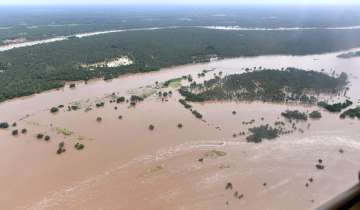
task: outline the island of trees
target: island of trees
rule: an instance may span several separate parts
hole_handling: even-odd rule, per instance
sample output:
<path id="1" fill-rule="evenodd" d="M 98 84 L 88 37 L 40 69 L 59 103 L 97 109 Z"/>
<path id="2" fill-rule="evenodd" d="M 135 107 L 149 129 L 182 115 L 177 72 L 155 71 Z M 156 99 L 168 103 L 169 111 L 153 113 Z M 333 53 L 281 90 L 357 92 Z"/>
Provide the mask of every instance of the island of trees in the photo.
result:
<path id="1" fill-rule="evenodd" d="M 338 77 L 333 77 L 320 72 L 308 71 L 292 68 L 288 68 L 284 70 L 263 69 L 265 70 L 248 72 L 241 74 L 228 75 L 223 78 L 216 76 L 212 79 L 206 81 L 202 84 L 193 83 L 189 86 L 180 88 L 179 91 L 182 96 L 184 96 L 186 101 L 199 102 L 214 100 L 234 100 L 243 101 L 241 100 L 252 101 L 257 100 L 267 102 L 296 102 L 312 104 L 316 104 L 318 100 L 316 96 L 320 94 L 336 94 L 343 90 L 347 84 L 347 76 L 344 72 Z"/>

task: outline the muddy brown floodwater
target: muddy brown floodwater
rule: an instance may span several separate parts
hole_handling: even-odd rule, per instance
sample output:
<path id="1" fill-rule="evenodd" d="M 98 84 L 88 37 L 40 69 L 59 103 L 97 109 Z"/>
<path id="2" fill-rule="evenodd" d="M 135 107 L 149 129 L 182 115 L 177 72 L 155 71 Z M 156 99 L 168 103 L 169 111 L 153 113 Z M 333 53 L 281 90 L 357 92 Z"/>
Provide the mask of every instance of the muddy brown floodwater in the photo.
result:
<path id="1" fill-rule="evenodd" d="M 207 76 L 222 71 L 224 75 L 243 71 L 247 67 L 260 66 L 270 68 L 292 67 L 349 73 L 351 83 L 349 95 L 357 106 L 360 95 L 360 58 L 338 59 L 334 53 L 320 55 L 302 56 L 268 56 L 228 59 L 205 64 L 186 65 L 149 73 L 124 76 L 110 81 L 94 80 L 86 84 L 79 82 L 75 89 L 65 88 L 5 102 L 0 104 L 0 121 L 17 122 L 17 127 L 0 131 L 0 209 L 141 209 L 156 210 L 161 209 L 192 210 L 207 209 L 211 210 L 228 209 L 313 209 L 337 194 L 350 187 L 357 181 L 357 173 L 360 168 L 360 121 L 350 119 L 340 120 L 337 114 L 328 113 L 321 109 L 324 118 L 296 124 L 303 132 L 298 132 L 258 144 L 247 143 L 244 136 L 233 137 L 234 133 L 245 131 L 254 126 L 282 120 L 280 113 L 287 109 L 298 109 L 304 111 L 320 110 L 315 106 L 286 105 L 263 103 L 237 103 L 233 102 L 192 104 L 203 116 L 204 121 L 197 119 L 178 102 L 179 94 L 170 88 L 175 93 L 164 102 L 154 93 L 131 109 L 128 103 L 109 103 L 109 96 L 113 93 L 129 97 L 129 91 L 152 85 L 157 81 L 162 81 L 189 74 L 196 75 L 204 69 L 216 69 Z M 66 106 L 76 103 L 82 107 L 78 111 L 66 111 L 66 107 L 55 114 L 51 114 L 48 108 L 62 104 Z M 26 128 L 28 132 L 15 137 L 10 134 L 12 130 Z M 60 155 L 56 154 L 59 142 L 64 142 L 66 151 Z M 36 139 L 38 133 L 49 135 L 51 139 L 47 141 Z M 85 144 L 85 149 L 77 151 L 73 146 L 78 142 Z M 321 158 L 326 169 L 318 170 L 315 166 Z M 95 108 L 96 101 L 105 101 L 105 107 Z M 245 125 L 241 122 L 255 120 L 253 125 Z M 224 189 L 229 181 L 233 189 Z M 149 124 L 154 125 L 154 130 L 149 130 Z M 98 117 L 102 118 L 101 122 L 96 121 Z M 84 111 L 88 106 L 93 109 Z M 178 128 L 180 122 L 184 127 Z"/>

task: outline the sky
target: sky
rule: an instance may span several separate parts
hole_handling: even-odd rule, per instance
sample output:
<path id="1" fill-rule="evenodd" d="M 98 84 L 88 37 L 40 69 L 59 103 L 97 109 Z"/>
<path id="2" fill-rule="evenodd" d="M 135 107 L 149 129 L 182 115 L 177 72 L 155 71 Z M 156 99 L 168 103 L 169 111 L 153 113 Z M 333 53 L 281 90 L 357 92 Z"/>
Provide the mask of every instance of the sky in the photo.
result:
<path id="1" fill-rule="evenodd" d="M 0 5 L 43 5 L 53 5 L 60 4 L 64 5 L 71 4 L 69 5 L 76 4 L 148 4 L 169 4 L 167 5 L 176 4 L 196 4 L 213 5 L 240 4 L 270 5 L 275 4 L 298 5 L 340 5 L 360 5 L 360 0 L 0 0 Z"/>

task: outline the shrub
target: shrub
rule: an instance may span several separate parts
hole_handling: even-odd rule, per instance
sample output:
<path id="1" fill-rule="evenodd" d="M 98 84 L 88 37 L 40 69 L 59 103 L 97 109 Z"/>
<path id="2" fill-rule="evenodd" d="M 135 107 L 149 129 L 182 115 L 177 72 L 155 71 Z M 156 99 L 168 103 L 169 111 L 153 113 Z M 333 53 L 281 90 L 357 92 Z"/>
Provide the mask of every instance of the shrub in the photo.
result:
<path id="1" fill-rule="evenodd" d="M 97 117 L 96 121 L 99 122 L 103 121 L 102 120 L 102 118 L 101 117 Z"/>
<path id="2" fill-rule="evenodd" d="M 96 103 L 96 106 L 97 108 L 102 107 L 105 105 L 104 102 L 98 102 L 100 103 Z"/>
<path id="3" fill-rule="evenodd" d="M 15 121 L 12 125 L 12 127 L 16 127 L 17 125 L 17 123 Z"/>
<path id="4" fill-rule="evenodd" d="M 183 126 L 180 122 L 177 126 L 178 128 L 182 128 Z"/>
<path id="5" fill-rule="evenodd" d="M 117 98 L 116 102 L 119 103 L 125 102 L 125 97 L 121 96 L 122 97 Z"/>
<path id="6" fill-rule="evenodd" d="M 77 84 L 73 83 L 68 86 L 71 88 L 75 88 L 77 86 L 75 85 Z"/>
<path id="7" fill-rule="evenodd" d="M 56 107 L 52 107 L 50 110 L 51 113 L 57 113 L 59 110 L 60 109 Z"/>
<path id="8" fill-rule="evenodd" d="M 189 109 L 193 107 L 185 101 L 187 100 L 182 99 L 179 99 L 179 103 L 180 103 L 187 109 Z"/>
<path id="9" fill-rule="evenodd" d="M 198 111 L 194 110 L 193 109 L 192 113 L 196 118 L 201 119 L 202 117 L 202 116 Z"/>
<path id="10" fill-rule="evenodd" d="M 60 154 L 65 152 L 67 150 L 64 148 L 65 144 L 64 142 L 60 142 L 58 146 L 57 154 Z"/>
<path id="11" fill-rule="evenodd" d="M 50 140 L 50 136 L 46 135 L 44 138 L 45 141 L 49 141 Z"/>
<path id="12" fill-rule="evenodd" d="M 144 99 L 141 97 L 136 95 L 132 95 L 130 99 L 130 101 L 135 102 L 139 101 L 143 101 Z"/>
<path id="13" fill-rule="evenodd" d="M 21 130 L 22 135 L 23 134 L 27 133 L 27 128 L 26 130 L 25 128 Z"/>
<path id="14" fill-rule="evenodd" d="M 36 138 L 39 139 L 43 139 L 44 135 L 40 133 L 38 134 L 37 134 Z"/>
<path id="15" fill-rule="evenodd" d="M 340 118 L 344 119 L 344 118 L 348 117 L 352 118 L 356 118 L 360 119 L 360 107 L 358 107 L 356 108 L 347 110 L 340 115 Z"/>
<path id="16" fill-rule="evenodd" d="M 320 119 L 322 116 L 320 112 L 318 111 L 314 111 L 310 113 L 309 116 L 311 119 Z"/>
<path id="17" fill-rule="evenodd" d="M 322 107 L 329 111 L 330 112 L 340 112 L 344 109 L 352 105 L 353 103 L 352 101 L 348 100 L 347 100 L 343 103 L 327 104 L 328 103 L 324 102 L 323 101 L 318 103 L 318 106 Z"/>
<path id="18" fill-rule="evenodd" d="M 0 124 L 0 128 L 3 129 L 5 129 L 9 127 L 9 124 L 6 122 L 1 122 Z"/>
<path id="19" fill-rule="evenodd" d="M 302 112 L 297 111 L 299 110 L 292 111 L 288 110 L 285 112 L 281 113 L 282 116 L 286 118 L 291 120 L 293 119 L 298 120 L 302 120 L 306 121 L 308 119 L 306 114 Z"/>
<path id="20" fill-rule="evenodd" d="M 121 114 L 120 116 L 119 114 L 118 119 L 122 119 L 123 118 Z"/>
<path id="21" fill-rule="evenodd" d="M 280 132 L 279 130 L 268 125 L 262 125 L 258 127 L 250 128 L 249 130 L 252 134 L 246 138 L 248 142 L 260 143 L 262 140 L 263 139 L 267 139 L 269 140 L 274 139 L 278 137 Z"/>
<path id="22" fill-rule="evenodd" d="M 84 149 L 85 146 L 84 145 L 80 143 L 76 143 L 74 146 L 77 150 L 81 150 Z"/>
<path id="23" fill-rule="evenodd" d="M 59 148 L 63 148 L 65 145 L 65 143 L 64 142 L 60 142 L 58 145 Z"/>
<path id="24" fill-rule="evenodd" d="M 149 125 L 149 130 L 154 130 L 154 125 L 150 124 L 152 125 Z"/>
<path id="25" fill-rule="evenodd" d="M 12 133 L 13 136 L 17 136 L 18 134 L 18 130 L 16 129 L 17 130 L 13 130 Z"/>

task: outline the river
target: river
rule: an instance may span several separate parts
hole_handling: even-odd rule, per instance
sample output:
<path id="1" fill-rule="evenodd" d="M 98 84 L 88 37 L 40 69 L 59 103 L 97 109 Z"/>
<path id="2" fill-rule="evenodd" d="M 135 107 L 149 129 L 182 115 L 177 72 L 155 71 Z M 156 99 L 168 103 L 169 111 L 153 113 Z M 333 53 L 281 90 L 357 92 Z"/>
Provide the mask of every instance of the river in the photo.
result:
<path id="1" fill-rule="evenodd" d="M 308 123 L 300 123 L 296 126 L 306 131 L 292 134 L 258 144 L 247 143 L 244 136 L 233 137 L 234 133 L 244 131 L 253 126 L 267 123 L 271 124 L 278 120 L 281 112 L 287 109 L 297 109 L 305 111 L 318 110 L 318 107 L 260 103 L 237 103 L 233 102 L 193 104 L 194 108 L 204 115 L 204 121 L 198 120 L 178 103 L 179 96 L 176 92 L 164 102 L 153 94 L 131 109 L 127 104 L 109 103 L 108 97 L 104 108 L 93 108 L 90 112 L 61 110 L 57 115 L 49 113 L 49 107 L 78 101 L 82 105 L 87 105 L 113 94 L 129 96 L 129 91 L 181 76 L 190 74 L 194 77 L 204 69 L 216 69 L 209 76 L 220 71 L 224 74 L 241 73 L 245 68 L 259 66 L 271 68 L 294 67 L 329 72 L 348 72 L 351 82 L 349 95 L 356 103 L 360 96 L 359 70 L 360 58 L 342 59 L 337 58 L 338 52 L 308 56 L 285 56 L 281 55 L 226 59 L 203 64 L 193 64 L 163 69 L 161 71 L 122 76 L 111 81 L 93 80 L 87 83 L 79 82 L 72 89 L 68 87 L 8 101 L 0 104 L 1 121 L 16 122 L 18 129 L 27 128 L 28 132 L 15 137 L 11 136 L 11 129 L 0 131 L 0 167 L 0 186 L 3 190 L 0 194 L 0 208 L 5 209 L 182 209 L 285 209 L 312 209 L 356 183 L 360 157 L 360 124 L 358 120 L 340 120 L 337 114 L 328 113 L 322 110 L 323 119 Z M 56 154 L 58 143 L 64 141 L 66 152 L 60 155 Z M 51 137 L 49 143 L 35 138 L 39 132 Z M 320 171 L 314 167 L 319 158 L 323 160 L 326 169 Z M 78 141 L 86 146 L 83 151 L 77 151 L 74 146 Z M 73 132 L 70 136 L 58 132 L 58 128 L 65 128 Z M 254 125 L 244 125 L 240 122 L 255 119 Z M 227 182 L 233 183 L 233 190 L 224 190 Z M 156 128 L 152 131 L 148 129 L 150 123 Z M 182 128 L 177 127 L 178 123 L 184 124 Z M 235 195 L 244 195 L 240 200 Z M 101 116 L 101 123 L 95 120 Z M 238 114 L 232 115 L 234 109 Z M 219 156 L 219 151 L 225 154 Z"/>

